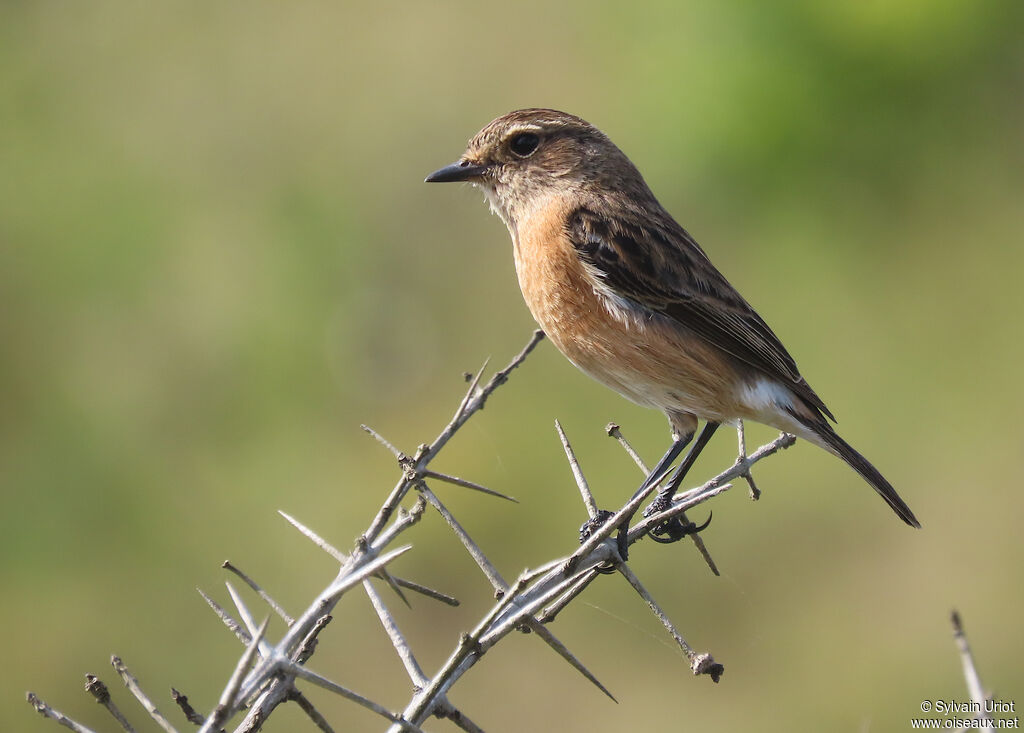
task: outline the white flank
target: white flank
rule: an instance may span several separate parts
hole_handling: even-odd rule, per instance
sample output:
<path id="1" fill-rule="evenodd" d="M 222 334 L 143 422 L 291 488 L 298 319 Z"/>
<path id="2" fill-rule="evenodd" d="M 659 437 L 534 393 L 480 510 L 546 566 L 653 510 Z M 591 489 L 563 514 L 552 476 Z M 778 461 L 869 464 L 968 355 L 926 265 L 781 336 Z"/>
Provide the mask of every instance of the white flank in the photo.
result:
<path id="1" fill-rule="evenodd" d="M 763 411 L 768 410 L 775 413 L 778 409 L 792 408 L 794 403 L 792 393 L 785 387 L 777 382 L 759 378 L 755 383 L 743 383 L 738 390 L 738 395 L 740 402 L 755 411 Z"/>

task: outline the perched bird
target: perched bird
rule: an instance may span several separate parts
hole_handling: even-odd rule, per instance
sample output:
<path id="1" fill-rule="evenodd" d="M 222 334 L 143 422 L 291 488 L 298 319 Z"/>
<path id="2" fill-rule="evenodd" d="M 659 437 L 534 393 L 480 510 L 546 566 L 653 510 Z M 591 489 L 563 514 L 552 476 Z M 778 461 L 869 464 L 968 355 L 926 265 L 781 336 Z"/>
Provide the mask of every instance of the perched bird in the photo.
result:
<path id="1" fill-rule="evenodd" d="M 709 260 L 704 251 L 658 202 L 634 164 L 605 134 L 579 117 L 549 109 L 522 109 L 495 119 L 475 135 L 458 161 L 427 176 L 426 182 L 471 182 L 481 189 L 510 232 L 519 284 L 532 315 L 558 349 L 581 370 L 636 403 L 664 411 L 671 426 L 673 443 L 639 491 L 646 490 L 661 478 L 695 434 L 699 419 L 707 423 L 670 483 L 668 498 L 719 424 L 751 419 L 803 438 L 842 458 L 876 490 L 906 524 L 921 527 L 911 510 L 880 472 L 836 433 L 829 421 L 834 416 L 799 372 L 795 362 L 772 330 Z M 625 550 L 620 526 L 620 550 Z"/>

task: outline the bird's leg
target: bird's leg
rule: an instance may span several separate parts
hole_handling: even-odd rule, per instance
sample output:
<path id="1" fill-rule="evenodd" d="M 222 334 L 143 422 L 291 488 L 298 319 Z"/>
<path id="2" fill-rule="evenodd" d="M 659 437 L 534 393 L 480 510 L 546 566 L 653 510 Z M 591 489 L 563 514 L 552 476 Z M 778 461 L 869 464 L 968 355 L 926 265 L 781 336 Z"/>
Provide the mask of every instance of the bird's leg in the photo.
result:
<path id="1" fill-rule="evenodd" d="M 656 502 L 666 502 L 666 507 L 678 489 L 690 469 L 704 448 L 710 440 L 721 423 L 708 421 L 705 425 L 694 444 L 676 470 L 669 484 L 659 492 Z M 649 516 L 653 512 L 648 510 L 644 514 Z"/>
<path id="2" fill-rule="evenodd" d="M 693 432 L 683 435 L 677 435 L 669 448 L 648 475 L 645 480 L 634 494 L 630 501 L 643 494 L 660 481 L 668 471 L 671 465 L 693 437 Z M 628 557 L 628 534 L 629 524 L 633 515 L 631 514 L 623 518 L 619 526 L 617 537 L 617 543 L 619 554 L 624 562 Z M 581 528 L 581 539 L 584 533 Z M 607 521 L 606 517 L 600 521 Z"/>
<path id="3" fill-rule="evenodd" d="M 719 426 L 719 423 L 708 421 L 695 442 L 676 470 L 668 485 L 660 491 L 657 497 L 644 511 L 644 516 L 649 516 L 654 513 L 669 508 L 673 497 L 690 469 Z M 652 530 L 651 537 L 660 542 L 674 542 L 688 535 L 702 531 L 710 523 L 710 519 L 699 527 L 691 522 L 683 523 L 678 517 L 670 520 Z"/>
<path id="4" fill-rule="evenodd" d="M 656 485 L 667 473 L 671 465 L 686 446 L 693 439 L 693 434 L 691 433 L 675 439 L 670 447 L 651 471 L 643 483 L 629 500 L 631 501 L 648 490 L 652 486 Z"/>

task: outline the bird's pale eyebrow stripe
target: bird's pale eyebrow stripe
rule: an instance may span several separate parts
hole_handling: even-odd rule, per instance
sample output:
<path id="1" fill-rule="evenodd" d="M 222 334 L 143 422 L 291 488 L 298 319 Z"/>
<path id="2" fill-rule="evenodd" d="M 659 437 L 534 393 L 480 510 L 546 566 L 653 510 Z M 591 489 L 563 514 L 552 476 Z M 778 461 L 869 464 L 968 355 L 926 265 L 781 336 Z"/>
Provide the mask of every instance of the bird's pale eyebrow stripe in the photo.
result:
<path id="1" fill-rule="evenodd" d="M 520 124 L 512 127 L 507 131 L 507 136 L 511 136 L 519 133 L 526 132 L 539 133 L 543 131 L 544 127 L 539 124 Z"/>

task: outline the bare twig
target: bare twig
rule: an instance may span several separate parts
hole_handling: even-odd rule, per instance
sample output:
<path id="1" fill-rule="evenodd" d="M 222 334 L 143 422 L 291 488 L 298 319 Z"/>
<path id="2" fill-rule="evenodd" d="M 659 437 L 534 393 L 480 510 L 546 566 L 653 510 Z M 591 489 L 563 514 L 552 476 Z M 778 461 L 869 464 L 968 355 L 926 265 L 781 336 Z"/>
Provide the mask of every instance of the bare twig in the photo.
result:
<path id="1" fill-rule="evenodd" d="M 198 726 L 202 726 L 205 722 L 205 718 L 196 711 L 189 702 L 188 697 L 172 687 L 171 692 L 172 698 L 179 707 L 188 721 Z"/>
<path id="2" fill-rule="evenodd" d="M 478 379 L 474 380 L 467 394 L 467 398 L 457 411 L 453 418 L 424 453 L 421 460 L 430 461 L 472 414 L 482 409 L 490 395 L 508 380 L 510 373 L 519 366 L 540 342 L 544 337 L 543 331 L 536 330 L 526 345 L 505 368 L 496 372 L 484 387 L 478 388 Z"/>
<path id="3" fill-rule="evenodd" d="M 113 702 L 108 687 L 97 677 L 91 674 L 87 674 L 85 688 L 95 699 L 99 704 L 103 706 L 118 723 L 122 729 L 130 733 L 135 733 L 132 726 Z"/>
<path id="4" fill-rule="evenodd" d="M 954 637 L 960 656 L 966 685 L 972 702 L 976 704 L 978 711 L 975 716 L 978 720 L 993 721 L 992 717 L 987 711 L 986 705 L 988 698 L 984 691 L 964 629 L 958 612 L 954 610 L 951 614 L 951 620 Z"/>
<path id="5" fill-rule="evenodd" d="M 200 730 L 200 733 L 208 733 L 219 728 L 235 711 L 239 691 L 246 672 L 252 664 L 269 623 L 269 617 L 263 621 L 246 650 L 240 658 L 223 691 L 217 706 Z"/>
<path id="6" fill-rule="evenodd" d="M 128 670 L 126 666 L 118 656 L 112 656 L 111 664 L 126 686 L 154 721 L 168 733 L 177 733 L 176 730 L 157 708 L 141 688 L 137 680 Z"/>
<path id="7" fill-rule="evenodd" d="M 461 419 L 465 413 L 465 411 L 470 402 L 470 400 L 478 394 L 479 384 L 483 374 L 490 362 L 490 356 L 484 360 L 484 362 L 474 376 L 468 373 L 466 374 L 469 385 L 465 394 L 455 412 L 453 419 Z"/>
<path id="8" fill-rule="evenodd" d="M 430 588 L 395 577 L 382 569 L 378 576 L 388 582 L 397 595 L 409 606 L 408 600 L 399 588 L 405 587 L 443 602 L 458 604 L 454 599 Z M 303 534 L 331 556 L 343 566 L 349 562 L 349 557 L 329 543 L 318 534 L 285 512 L 279 510 L 279 514 Z"/>
<path id="9" fill-rule="evenodd" d="M 290 680 L 283 681 L 274 677 L 281 664 L 295 665 L 289 660 L 289 656 L 324 615 L 331 611 L 344 593 L 367 578 L 410 549 L 409 545 L 392 551 L 351 571 L 344 569 L 338 576 L 311 604 L 306 610 L 287 630 L 284 636 L 273 649 L 273 655 L 246 676 L 238 693 L 239 699 L 245 700 L 260 692 L 260 699 L 254 703 L 242 724 L 242 730 L 257 730 L 270 713 L 282 702 L 289 698 L 293 690 Z"/>
<path id="10" fill-rule="evenodd" d="M 695 652 L 637 577 L 626 564 L 622 564 L 618 567 L 619 571 L 647 604 L 655 616 L 659 619 L 687 657 L 695 674 L 708 673 L 714 682 L 718 682 L 725 668 L 721 665 L 714 663 L 709 654 L 702 655 Z M 712 665 L 714 669 L 709 669 Z"/>
<path id="11" fill-rule="evenodd" d="M 622 433 L 620 427 L 617 423 L 611 422 L 605 426 L 605 431 L 608 436 L 614 438 L 623 448 L 627 454 L 635 463 L 639 468 L 645 477 L 649 474 L 650 470 L 646 464 Z"/>
<path id="12" fill-rule="evenodd" d="M 466 421 L 476 412 L 483 408 L 488 398 L 496 389 L 507 381 L 511 372 L 520 365 L 542 339 L 545 335 L 538 329 L 518 355 L 503 369 L 497 372 L 484 387 L 480 388 L 478 384 L 483 368 L 474 380 L 451 420 L 431 444 L 418 451 L 414 459 L 414 465 L 408 465 L 400 451 L 396 455 L 405 470 L 403 479 L 399 481 L 364 535 L 366 542 L 372 542 L 381 531 L 395 509 L 412 487 L 421 480 L 421 472 Z"/>
<path id="13" fill-rule="evenodd" d="M 30 691 L 25 694 L 27 700 L 39 714 L 54 721 L 63 726 L 77 733 L 95 733 L 92 729 L 85 726 L 68 717 L 58 710 L 54 709 L 33 693 Z"/>
<path id="14" fill-rule="evenodd" d="M 563 609 L 583 591 L 592 582 L 602 574 L 597 568 L 592 568 L 586 572 L 579 575 L 575 583 L 570 587 L 550 605 L 543 609 L 538 619 L 542 623 L 548 623 L 554 620 L 558 614 Z"/>
<path id="15" fill-rule="evenodd" d="M 322 631 L 334 618 L 330 615 L 324 615 L 319 618 L 298 647 L 291 656 L 300 664 L 304 663 L 314 654 L 317 644 L 319 635 Z"/>
<path id="16" fill-rule="evenodd" d="M 743 460 L 747 457 L 746 450 L 745 429 L 743 420 L 739 420 L 737 424 L 738 452 L 738 460 Z M 748 484 L 750 498 L 755 501 L 759 499 L 761 495 L 760 489 L 758 488 L 750 471 L 748 470 L 741 475 Z"/>

